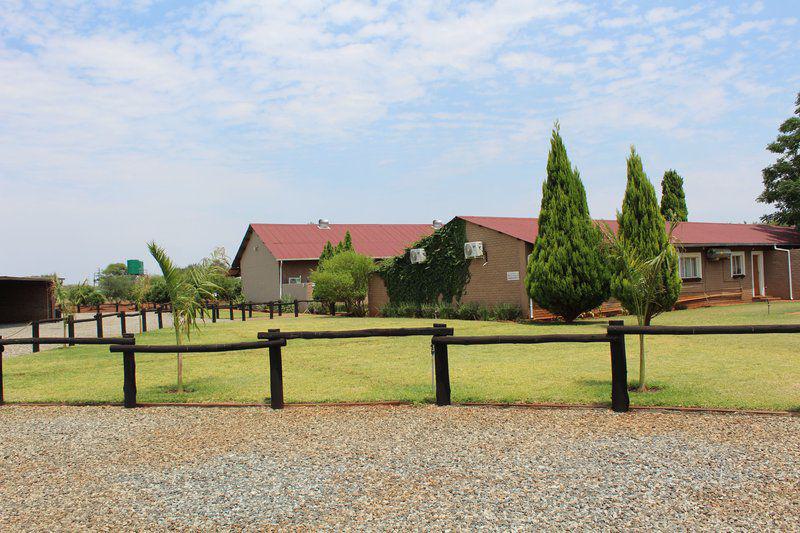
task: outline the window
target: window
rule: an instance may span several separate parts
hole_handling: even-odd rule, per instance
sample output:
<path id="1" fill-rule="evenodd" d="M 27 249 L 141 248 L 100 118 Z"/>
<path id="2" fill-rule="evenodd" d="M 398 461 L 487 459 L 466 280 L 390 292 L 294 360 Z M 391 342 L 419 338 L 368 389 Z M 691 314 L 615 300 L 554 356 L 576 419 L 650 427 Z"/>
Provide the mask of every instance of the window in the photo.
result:
<path id="1" fill-rule="evenodd" d="M 731 277 L 743 277 L 745 274 L 745 252 L 732 252 L 730 258 Z"/>
<path id="2" fill-rule="evenodd" d="M 301 284 L 302 282 L 302 278 L 301 276 L 297 276 L 295 277 L 289 277 L 288 279 L 288 283 L 291 284 Z"/>
<path id="3" fill-rule="evenodd" d="M 679 263 L 679 267 L 680 277 L 683 279 L 702 279 L 702 265 L 701 267 L 702 257 L 700 253 L 687 253 L 685 254 L 680 254 Z"/>

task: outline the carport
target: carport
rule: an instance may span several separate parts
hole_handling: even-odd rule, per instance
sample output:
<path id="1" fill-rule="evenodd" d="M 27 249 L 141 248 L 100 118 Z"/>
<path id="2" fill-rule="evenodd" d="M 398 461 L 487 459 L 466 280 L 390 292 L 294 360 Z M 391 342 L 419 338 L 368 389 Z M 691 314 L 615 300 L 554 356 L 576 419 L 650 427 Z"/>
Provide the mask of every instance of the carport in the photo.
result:
<path id="1" fill-rule="evenodd" d="M 0 276 L 0 323 L 18 323 L 53 318 L 55 305 L 54 282 L 50 277 L 18 277 Z"/>

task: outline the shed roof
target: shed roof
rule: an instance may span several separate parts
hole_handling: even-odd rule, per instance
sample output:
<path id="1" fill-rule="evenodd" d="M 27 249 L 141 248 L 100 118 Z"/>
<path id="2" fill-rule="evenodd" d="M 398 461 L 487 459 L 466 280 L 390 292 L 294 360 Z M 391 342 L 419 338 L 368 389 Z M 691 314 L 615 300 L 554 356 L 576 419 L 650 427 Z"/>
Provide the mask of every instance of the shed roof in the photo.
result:
<path id="1" fill-rule="evenodd" d="M 317 260 L 328 240 L 334 245 L 344 239 L 346 232 L 350 232 L 354 248 L 358 252 L 374 258 L 388 258 L 402 253 L 407 246 L 432 233 L 434 228 L 429 224 L 329 224 L 327 228 L 321 228 L 316 224 L 250 224 L 240 247 L 232 264 L 232 268 L 238 269 L 242 253 L 251 234 L 255 233 L 277 260 Z"/>
<path id="2" fill-rule="evenodd" d="M 675 229 L 672 240 L 685 246 L 728 246 L 737 245 L 796 246 L 800 245 L 800 233 L 794 228 L 761 224 L 748 224 L 693 222 L 682 222 Z M 538 232 L 538 218 L 459 216 L 459 218 L 481 226 L 489 228 L 527 242 L 533 243 Z M 617 222 L 613 220 L 597 220 L 598 223 L 607 223 L 614 232 L 617 228 Z"/>

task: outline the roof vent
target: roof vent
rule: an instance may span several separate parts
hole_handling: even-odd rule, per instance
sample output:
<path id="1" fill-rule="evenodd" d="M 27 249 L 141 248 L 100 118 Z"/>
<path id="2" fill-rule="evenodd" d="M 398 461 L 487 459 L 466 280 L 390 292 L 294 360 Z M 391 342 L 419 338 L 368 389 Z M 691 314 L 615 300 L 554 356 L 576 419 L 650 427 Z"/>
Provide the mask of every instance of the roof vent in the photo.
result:
<path id="1" fill-rule="evenodd" d="M 318 228 L 321 229 L 330 229 L 330 224 L 329 220 L 325 219 L 319 219 L 318 224 Z"/>
<path id="2" fill-rule="evenodd" d="M 432 222 L 432 226 L 434 229 L 438 229 L 442 228 L 444 224 L 443 223 L 441 220 L 435 219 Z"/>

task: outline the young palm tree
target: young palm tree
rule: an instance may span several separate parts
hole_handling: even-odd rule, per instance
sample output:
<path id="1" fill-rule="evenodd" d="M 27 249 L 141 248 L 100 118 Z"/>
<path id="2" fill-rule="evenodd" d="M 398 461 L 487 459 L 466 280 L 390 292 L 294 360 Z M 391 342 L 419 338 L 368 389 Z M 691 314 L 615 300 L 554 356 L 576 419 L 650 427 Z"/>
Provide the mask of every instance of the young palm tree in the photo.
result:
<path id="1" fill-rule="evenodd" d="M 623 238 L 616 235 L 606 223 L 603 231 L 609 255 L 621 274 L 625 284 L 630 287 L 630 300 L 626 305 L 628 311 L 636 316 L 638 325 L 649 325 L 646 319 L 655 317 L 663 310 L 659 305 L 667 288 L 664 278 L 664 264 L 671 261 L 677 264 L 677 251 L 672 244 L 665 246 L 655 257 L 642 257 L 632 245 Z M 640 359 L 638 392 L 646 391 L 645 335 L 639 334 L 639 351 Z M 672 242 L 672 236 L 677 223 L 671 225 L 668 234 L 668 242 Z"/>
<path id="2" fill-rule="evenodd" d="M 151 241 L 147 247 L 160 268 L 166 285 L 172 312 L 173 325 L 177 346 L 182 345 L 184 337 L 189 340 L 193 328 L 199 329 L 197 322 L 199 314 L 200 319 L 205 320 L 205 309 L 202 304 L 204 299 L 211 297 L 218 287 L 209 280 L 216 272 L 217 267 L 206 261 L 186 269 L 176 267 L 163 248 Z M 178 352 L 177 357 L 177 393 L 183 393 L 183 360 L 182 353 Z"/>
<path id="3" fill-rule="evenodd" d="M 70 317 L 75 313 L 76 307 L 70 296 L 69 291 L 63 286 L 63 280 L 59 277 L 57 273 L 53 273 L 51 277 L 54 283 L 54 294 L 57 305 L 61 312 L 63 333 L 63 337 L 67 337 L 67 328 Z"/>

